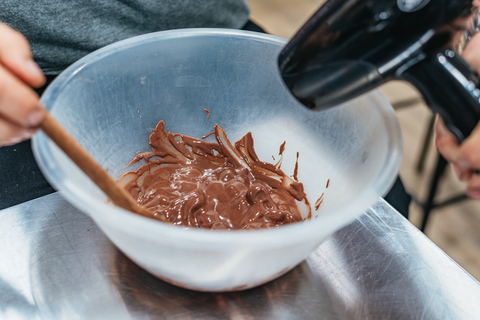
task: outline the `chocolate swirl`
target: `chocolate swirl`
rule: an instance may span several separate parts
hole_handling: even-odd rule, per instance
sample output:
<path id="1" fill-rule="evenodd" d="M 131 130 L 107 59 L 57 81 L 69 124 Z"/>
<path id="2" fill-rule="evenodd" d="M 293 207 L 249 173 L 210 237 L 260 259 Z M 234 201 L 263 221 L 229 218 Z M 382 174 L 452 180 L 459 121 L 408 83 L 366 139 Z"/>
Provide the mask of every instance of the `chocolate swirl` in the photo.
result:
<path id="1" fill-rule="evenodd" d="M 232 145 L 221 126 L 215 125 L 214 133 L 217 143 L 208 142 L 180 134 L 166 132 L 164 122 L 160 121 L 150 137 L 149 142 L 153 151 L 137 155 L 130 163 L 130 165 L 143 159 L 147 162 L 134 172 L 128 172 L 119 181 L 139 203 L 154 212 L 154 217 L 163 221 L 182 226 L 215 229 L 253 229 L 274 227 L 303 220 L 297 201 L 304 202 L 308 209 L 308 219 L 311 215 L 310 206 L 303 189 L 303 184 L 289 177 L 278 166 L 258 160 L 254 149 L 253 138 L 250 132 Z"/>

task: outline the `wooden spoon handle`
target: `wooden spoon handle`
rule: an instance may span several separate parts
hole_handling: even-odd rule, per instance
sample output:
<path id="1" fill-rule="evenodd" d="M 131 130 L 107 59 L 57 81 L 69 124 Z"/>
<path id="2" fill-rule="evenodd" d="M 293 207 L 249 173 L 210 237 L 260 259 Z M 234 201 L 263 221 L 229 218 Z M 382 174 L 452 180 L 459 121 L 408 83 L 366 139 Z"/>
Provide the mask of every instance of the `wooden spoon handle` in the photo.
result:
<path id="1" fill-rule="evenodd" d="M 40 125 L 40 127 L 50 139 L 56 143 L 64 152 L 116 205 L 125 209 L 147 217 L 153 218 L 153 212 L 138 204 L 126 190 L 115 182 L 111 177 L 89 154 L 58 122 L 54 119 L 48 111 L 45 111 L 45 116 L 43 121 Z"/>

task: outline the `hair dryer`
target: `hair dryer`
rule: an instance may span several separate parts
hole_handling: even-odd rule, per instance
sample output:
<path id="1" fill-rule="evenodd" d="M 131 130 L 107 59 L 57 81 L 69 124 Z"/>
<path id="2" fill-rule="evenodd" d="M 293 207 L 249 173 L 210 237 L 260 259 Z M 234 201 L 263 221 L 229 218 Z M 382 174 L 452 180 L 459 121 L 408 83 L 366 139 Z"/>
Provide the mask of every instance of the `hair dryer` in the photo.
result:
<path id="1" fill-rule="evenodd" d="M 370 90 L 390 80 L 405 80 L 413 84 L 423 96 L 428 106 L 442 117 L 448 129 L 461 141 L 469 135 L 480 119 L 480 89 L 478 76 L 466 62 L 452 49 L 455 36 L 464 28 L 472 9 L 471 0 L 328 0 L 307 22 L 287 44 L 279 55 L 278 61 L 281 75 L 287 86 L 295 97 L 308 108 L 322 110 L 335 106 Z"/>

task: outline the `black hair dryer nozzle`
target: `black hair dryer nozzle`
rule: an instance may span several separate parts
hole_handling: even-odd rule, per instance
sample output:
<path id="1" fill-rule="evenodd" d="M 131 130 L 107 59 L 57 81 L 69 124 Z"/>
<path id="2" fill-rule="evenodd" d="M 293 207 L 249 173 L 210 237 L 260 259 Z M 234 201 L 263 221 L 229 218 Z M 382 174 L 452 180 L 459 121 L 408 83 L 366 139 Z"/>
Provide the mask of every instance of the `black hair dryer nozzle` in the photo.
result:
<path id="1" fill-rule="evenodd" d="M 480 83 L 477 75 L 468 64 L 452 50 L 454 38 L 471 14 L 471 0 L 418 0 L 414 1 L 398 0 L 328 0 L 307 22 L 287 44 L 280 54 L 278 62 L 282 78 L 294 96 L 307 107 L 317 110 L 323 110 L 337 105 L 364 93 L 390 80 L 405 80 L 413 84 L 424 97 L 428 106 L 442 117 L 448 128 L 461 142 L 469 135 L 480 120 Z"/>

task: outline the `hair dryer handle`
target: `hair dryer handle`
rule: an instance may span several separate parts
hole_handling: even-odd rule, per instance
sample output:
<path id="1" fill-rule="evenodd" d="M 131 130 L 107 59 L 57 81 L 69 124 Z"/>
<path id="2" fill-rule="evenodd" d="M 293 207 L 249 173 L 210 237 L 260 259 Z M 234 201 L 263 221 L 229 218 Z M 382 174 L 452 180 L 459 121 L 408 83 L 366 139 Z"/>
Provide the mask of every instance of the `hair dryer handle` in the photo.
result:
<path id="1" fill-rule="evenodd" d="M 434 55 L 429 58 L 422 60 L 401 73 L 400 77 L 412 83 L 420 92 L 424 97 L 428 106 L 442 117 L 446 126 L 457 138 L 460 143 L 470 135 L 480 119 L 480 88 L 478 76 L 466 62 L 457 54 L 451 50 L 446 50 L 445 52 Z"/>

